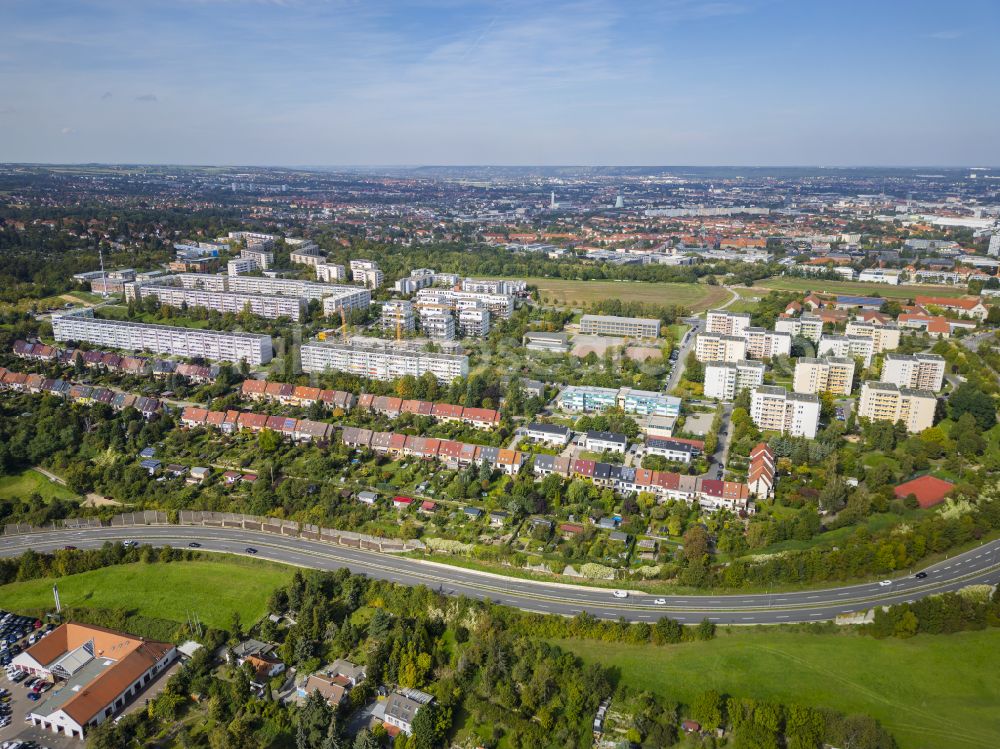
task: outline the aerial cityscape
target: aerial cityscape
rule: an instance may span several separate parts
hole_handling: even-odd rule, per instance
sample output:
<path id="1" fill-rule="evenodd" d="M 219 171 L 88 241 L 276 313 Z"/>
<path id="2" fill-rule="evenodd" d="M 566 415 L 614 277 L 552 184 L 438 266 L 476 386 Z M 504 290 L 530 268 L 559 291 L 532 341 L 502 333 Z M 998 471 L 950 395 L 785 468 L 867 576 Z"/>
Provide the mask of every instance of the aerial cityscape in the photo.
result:
<path id="1" fill-rule="evenodd" d="M 4 9 L 0 161 L 0 749 L 535 749 L 971 749 L 1000 747 L 1000 142 L 995 129 L 999 8 L 988 2 L 846 4 L 663 2 L 390 2 L 85 0 L 42 6 L 16 0 Z"/>

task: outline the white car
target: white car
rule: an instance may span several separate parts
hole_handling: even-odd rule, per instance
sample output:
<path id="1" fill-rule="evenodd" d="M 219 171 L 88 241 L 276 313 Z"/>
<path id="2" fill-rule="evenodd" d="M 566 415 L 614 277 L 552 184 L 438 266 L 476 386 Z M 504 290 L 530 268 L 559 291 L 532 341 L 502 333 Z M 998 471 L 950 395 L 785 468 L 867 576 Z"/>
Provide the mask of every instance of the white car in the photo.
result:
<path id="1" fill-rule="evenodd" d="M 615 598 L 624 599 L 628 597 L 628 592 L 621 590 L 615 590 L 612 594 Z"/>
<path id="2" fill-rule="evenodd" d="M 887 587 L 892 585 L 892 580 L 887 579 L 879 582 L 880 587 Z"/>
<path id="3" fill-rule="evenodd" d="M 654 605 L 662 606 L 667 604 L 665 603 L 667 603 L 666 599 L 662 598 L 658 598 L 653 601 Z"/>

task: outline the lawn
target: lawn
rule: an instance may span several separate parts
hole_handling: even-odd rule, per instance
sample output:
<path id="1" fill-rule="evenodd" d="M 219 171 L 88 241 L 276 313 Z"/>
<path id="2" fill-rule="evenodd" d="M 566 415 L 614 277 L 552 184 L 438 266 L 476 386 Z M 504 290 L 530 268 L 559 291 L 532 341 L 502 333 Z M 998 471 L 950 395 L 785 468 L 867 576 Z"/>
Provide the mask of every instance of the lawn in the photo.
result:
<path id="1" fill-rule="evenodd" d="M 794 632 L 724 631 L 713 641 L 658 647 L 586 641 L 560 641 L 556 643 L 588 661 L 618 668 L 623 683 L 687 702 L 703 690 L 714 689 L 733 695 L 830 707 L 846 713 L 867 713 L 877 718 L 893 733 L 902 749 L 936 749 L 940 747 L 1000 747 L 1000 671 L 992 667 L 1000 641 L 1000 629 L 939 636 L 923 635 L 907 640 L 881 640 L 855 635 L 817 635 Z"/>
<path id="2" fill-rule="evenodd" d="M 715 307 L 732 297 L 723 287 L 689 283 L 611 281 L 586 281 L 532 277 L 525 279 L 530 285 L 538 287 L 540 297 L 552 303 L 573 306 L 579 306 L 609 298 L 663 305 L 676 304 L 685 306 L 693 312 L 699 312 Z"/>
<path id="3" fill-rule="evenodd" d="M 34 493 L 39 494 L 44 500 L 49 501 L 56 499 L 70 499 L 79 498 L 76 494 L 66 487 L 52 481 L 33 469 L 29 469 L 17 474 L 0 477 L 0 498 L 11 499 L 24 499 Z"/>
<path id="4" fill-rule="evenodd" d="M 267 599 L 274 588 L 290 582 L 294 568 L 255 560 L 220 559 L 148 564 L 138 563 L 110 567 L 55 579 L 45 578 L 0 586 L 0 598 L 4 608 L 17 611 L 51 610 L 53 602 L 52 585 L 58 583 L 61 602 L 65 608 L 82 607 L 129 610 L 148 617 L 184 622 L 189 612 L 197 613 L 204 625 L 227 629 L 233 612 L 238 611 L 244 625 L 257 621 L 265 612 Z"/>
<path id="5" fill-rule="evenodd" d="M 961 287 L 930 285 L 908 285 L 892 286 L 884 284 L 838 281 L 823 279 L 790 277 L 774 277 L 757 282 L 755 286 L 773 290 L 794 291 L 805 291 L 810 290 L 824 293 L 869 296 L 880 296 L 887 299 L 911 299 L 918 295 L 949 297 L 960 297 L 966 295 L 966 290 Z"/>

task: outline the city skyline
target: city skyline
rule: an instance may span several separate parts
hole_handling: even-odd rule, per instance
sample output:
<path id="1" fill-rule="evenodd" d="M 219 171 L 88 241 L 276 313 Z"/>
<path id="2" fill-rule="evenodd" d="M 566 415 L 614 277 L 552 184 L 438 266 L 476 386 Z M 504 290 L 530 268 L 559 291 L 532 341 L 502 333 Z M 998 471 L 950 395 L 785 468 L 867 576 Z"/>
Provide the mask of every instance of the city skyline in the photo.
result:
<path id="1" fill-rule="evenodd" d="M 0 64 L 7 84 L 0 104 L 1 160 L 15 162 L 325 165 L 458 164 L 1000 165 L 1000 142 L 992 131 L 1000 106 L 988 93 L 1000 70 L 989 44 L 1000 14 L 996 4 L 975 0 L 952 3 L 945 14 L 932 2 L 805 4 L 782 0 L 635 2 L 626 10 L 601 0 L 540 4 L 433 0 L 368 4 L 303 0 L 198 0 L 136 4 L 114 0 L 58 1 L 44 6 L 15 0 L 5 7 Z"/>

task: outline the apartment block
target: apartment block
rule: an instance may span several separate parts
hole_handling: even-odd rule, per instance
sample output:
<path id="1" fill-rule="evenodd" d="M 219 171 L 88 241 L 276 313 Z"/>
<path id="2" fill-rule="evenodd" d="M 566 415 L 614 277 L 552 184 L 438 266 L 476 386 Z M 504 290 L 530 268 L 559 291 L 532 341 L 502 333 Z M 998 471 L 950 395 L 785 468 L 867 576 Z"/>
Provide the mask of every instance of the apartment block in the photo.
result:
<path id="1" fill-rule="evenodd" d="M 732 401 L 741 390 L 752 389 L 763 384 L 766 367 L 763 362 L 748 360 L 741 360 L 736 362 L 714 361 L 705 362 L 704 371 L 704 393 L 705 397 L 726 401 Z"/>
<path id="2" fill-rule="evenodd" d="M 581 319 L 580 326 L 580 332 L 586 334 L 640 338 L 654 338 L 659 337 L 660 321 L 656 319 L 622 317 L 618 316 L 585 314 Z"/>
<path id="3" fill-rule="evenodd" d="M 846 327 L 846 335 L 851 336 L 861 336 L 872 339 L 874 354 L 897 349 L 900 341 L 900 330 L 897 325 L 893 324 L 880 325 L 876 324 L 856 321 L 849 321 Z"/>
<path id="4" fill-rule="evenodd" d="M 353 286 L 331 286 L 331 293 L 323 298 L 323 311 L 325 316 L 335 316 L 340 314 L 341 310 L 345 312 L 355 309 L 365 309 L 370 305 L 371 295 L 369 290 Z"/>
<path id="5" fill-rule="evenodd" d="M 910 355 L 887 353 L 884 357 L 880 381 L 892 383 L 902 388 L 906 388 L 936 392 L 940 391 L 942 387 L 946 364 L 944 358 L 937 354 L 921 353 Z"/>
<path id="6" fill-rule="evenodd" d="M 325 262 L 326 257 L 314 243 L 305 241 L 300 245 L 296 246 L 290 253 L 289 259 L 291 263 L 315 267 Z M 285 240 L 287 245 L 289 240 Z"/>
<path id="7" fill-rule="evenodd" d="M 825 356 L 861 358 L 865 367 L 870 366 L 874 353 L 874 340 L 868 337 L 855 335 L 850 336 L 828 335 L 822 335 L 816 350 L 819 357 Z"/>
<path id="8" fill-rule="evenodd" d="M 456 325 L 454 317 L 448 312 L 428 312 L 422 309 L 420 317 L 420 323 L 421 329 L 424 335 L 430 338 L 442 340 L 453 340 L 456 336 Z"/>
<path id="9" fill-rule="evenodd" d="M 523 293 L 526 289 L 526 282 L 522 280 L 492 279 L 482 279 L 464 278 L 461 283 L 461 287 L 462 291 L 481 293 L 508 295 Z"/>
<path id="10" fill-rule="evenodd" d="M 459 310 L 457 317 L 458 328 L 461 335 L 468 337 L 481 337 L 487 335 L 491 328 L 491 320 L 490 311 L 484 307 L 477 307 L 475 308 L 468 308 Z"/>
<path id="11" fill-rule="evenodd" d="M 260 270 L 266 270 L 274 265 L 274 253 L 257 245 L 253 245 L 241 250 L 240 257 L 243 260 L 248 260 L 254 262 Z"/>
<path id="12" fill-rule="evenodd" d="M 137 286 L 136 293 L 138 298 L 155 297 L 160 304 L 178 308 L 200 307 L 224 313 L 240 314 L 248 309 L 254 315 L 269 319 L 288 318 L 294 321 L 301 320 L 307 310 L 305 298 L 285 296 L 212 291 L 200 289 L 187 289 L 183 287 L 153 284 Z"/>
<path id="13" fill-rule="evenodd" d="M 259 269 L 258 263 L 254 260 L 242 258 L 236 258 L 229 261 L 227 265 L 227 274 L 230 276 L 237 276 L 253 272 Z"/>
<path id="14" fill-rule="evenodd" d="M 734 313 L 721 310 L 712 310 L 707 313 L 706 320 L 706 332 L 737 336 L 742 334 L 750 325 L 752 316 L 748 313 Z"/>
<path id="15" fill-rule="evenodd" d="M 427 372 L 433 373 L 441 383 L 449 383 L 456 377 L 466 376 L 469 370 L 468 357 L 464 355 L 443 354 L 402 348 L 393 341 L 373 339 L 347 343 L 325 342 L 311 342 L 301 346 L 302 367 L 305 372 L 321 372 L 327 369 L 346 372 L 378 380 L 391 380 L 408 374 L 418 377 Z"/>
<path id="16" fill-rule="evenodd" d="M 770 359 L 780 355 L 789 356 L 791 349 L 791 335 L 787 333 L 770 331 L 760 327 L 747 327 L 742 334 L 747 342 L 747 357 L 751 359 Z"/>
<path id="17" fill-rule="evenodd" d="M 564 410 L 575 412 L 598 412 L 617 406 L 618 389 L 587 386 L 568 386 L 561 391 L 557 399 L 560 407 Z"/>
<path id="18" fill-rule="evenodd" d="M 513 313 L 514 305 L 513 297 L 507 294 L 495 294 L 475 292 L 457 291 L 449 289 L 424 288 L 416 292 L 416 302 L 418 307 L 437 307 L 442 309 L 457 310 L 470 308 L 483 307 L 488 308 L 492 316 L 509 319 Z"/>
<path id="19" fill-rule="evenodd" d="M 616 405 L 626 413 L 647 416 L 654 416 L 675 417 L 679 416 L 681 402 L 679 398 L 658 392 L 623 387 L 618 390 L 616 398 Z"/>
<path id="20" fill-rule="evenodd" d="M 697 335 L 695 348 L 696 358 L 701 362 L 717 361 L 728 362 L 737 362 L 748 359 L 747 348 L 747 340 L 741 336 L 733 336 L 724 334 L 702 333 Z"/>
<path id="21" fill-rule="evenodd" d="M 90 308 L 52 315 L 53 334 L 57 341 L 87 342 L 130 351 L 147 351 L 191 358 L 201 358 L 238 363 L 244 360 L 251 365 L 260 365 L 271 361 L 273 351 L 271 337 L 267 335 L 228 332 L 147 324 L 95 318 Z"/>
<path id="22" fill-rule="evenodd" d="M 381 287 L 384 283 L 384 274 L 374 261 L 366 260 L 350 260 L 350 267 L 353 281 L 369 289 L 376 289 Z"/>
<path id="23" fill-rule="evenodd" d="M 868 381 L 863 384 L 858 409 L 858 416 L 875 421 L 903 422 L 908 432 L 915 433 L 933 426 L 937 400 L 932 392 L 902 387 L 890 382 Z"/>
<path id="24" fill-rule="evenodd" d="M 766 431 L 775 431 L 792 436 L 805 437 L 811 439 L 815 438 L 820 414 L 820 402 L 816 395 L 789 393 L 784 387 L 768 386 L 760 386 L 753 391 L 751 399 L 751 418 L 760 429 Z"/>
<path id="25" fill-rule="evenodd" d="M 405 333 L 412 333 L 415 329 L 415 316 L 412 303 L 407 300 L 391 300 L 383 303 L 381 310 L 381 326 L 389 333 L 393 333 L 398 329 Z"/>
<path id="26" fill-rule="evenodd" d="M 796 393 L 815 394 L 829 392 L 835 395 L 849 396 L 851 394 L 856 360 L 846 357 L 825 357 L 821 358 L 803 357 L 798 359 L 795 366 L 793 388 Z"/>
<path id="27" fill-rule="evenodd" d="M 801 317 L 789 318 L 778 318 L 775 322 L 775 331 L 788 334 L 794 337 L 799 336 L 810 340 L 817 343 L 822 335 L 823 325 L 823 321 L 819 316 L 811 315 L 802 315 Z"/>
<path id="28" fill-rule="evenodd" d="M 328 283 L 336 283 L 346 281 L 347 278 L 345 266 L 340 264 L 320 263 L 313 267 L 315 267 L 317 281 Z"/>

